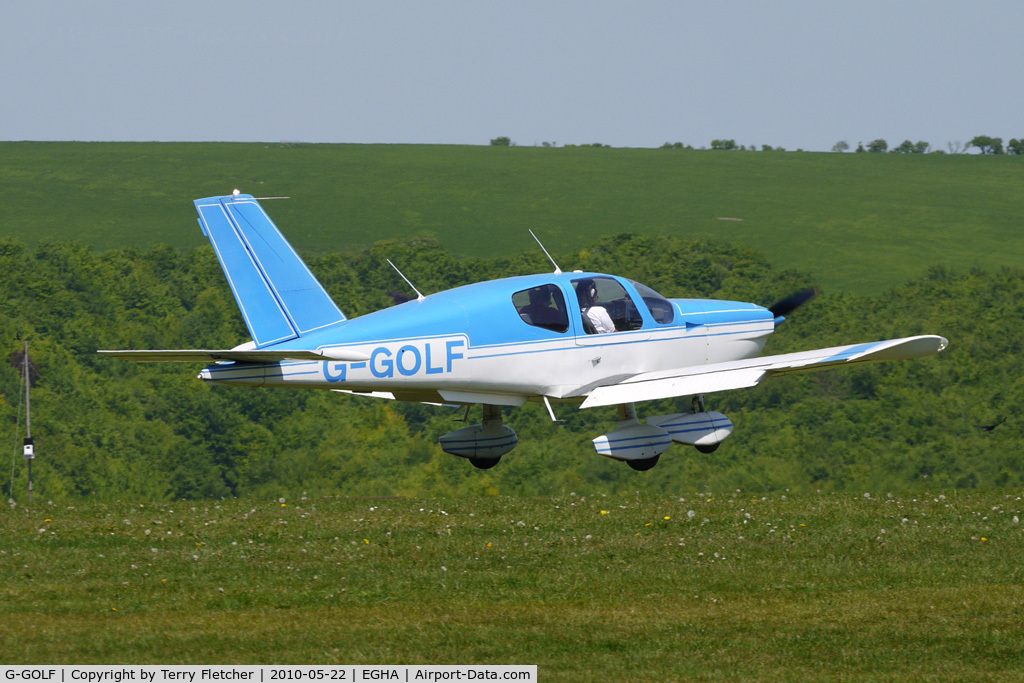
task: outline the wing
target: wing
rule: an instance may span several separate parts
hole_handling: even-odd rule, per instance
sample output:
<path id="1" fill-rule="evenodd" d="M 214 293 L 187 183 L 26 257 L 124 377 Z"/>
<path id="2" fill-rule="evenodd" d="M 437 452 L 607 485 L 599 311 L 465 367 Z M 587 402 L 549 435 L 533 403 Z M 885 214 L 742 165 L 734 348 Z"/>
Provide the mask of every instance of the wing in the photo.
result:
<path id="1" fill-rule="evenodd" d="M 335 348 L 319 350 L 295 350 L 251 349 L 241 350 L 237 349 L 225 350 L 101 350 L 96 353 L 141 362 L 204 362 L 229 361 L 258 363 L 288 360 L 330 360 L 356 362 L 369 360 L 369 356 L 359 352 Z"/>
<path id="2" fill-rule="evenodd" d="M 913 337 L 836 347 L 699 366 L 684 367 L 674 370 L 640 374 L 616 384 L 595 388 L 588 396 L 580 408 L 614 405 L 752 387 L 768 376 L 823 370 L 841 365 L 918 358 L 935 354 L 943 350 L 949 342 L 944 338 L 933 334 Z"/>

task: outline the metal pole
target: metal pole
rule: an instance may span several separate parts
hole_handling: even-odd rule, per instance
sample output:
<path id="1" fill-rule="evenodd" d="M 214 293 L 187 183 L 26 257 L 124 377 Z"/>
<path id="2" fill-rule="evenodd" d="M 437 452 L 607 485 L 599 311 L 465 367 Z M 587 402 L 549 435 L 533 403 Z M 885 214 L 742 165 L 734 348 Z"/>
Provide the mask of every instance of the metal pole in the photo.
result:
<path id="1" fill-rule="evenodd" d="M 28 343 L 26 339 L 24 342 L 23 371 L 25 383 L 26 399 L 26 435 L 31 440 L 30 402 L 30 395 L 29 366 Z"/>
<path id="2" fill-rule="evenodd" d="M 28 344 L 27 340 L 24 340 L 23 371 L 25 386 L 26 408 L 26 444 L 32 444 L 31 429 L 30 406 L 30 389 L 29 366 Z M 32 461 L 34 458 L 34 449 L 28 458 L 28 502 L 32 503 L 32 494 L 33 490 L 32 479 Z"/>

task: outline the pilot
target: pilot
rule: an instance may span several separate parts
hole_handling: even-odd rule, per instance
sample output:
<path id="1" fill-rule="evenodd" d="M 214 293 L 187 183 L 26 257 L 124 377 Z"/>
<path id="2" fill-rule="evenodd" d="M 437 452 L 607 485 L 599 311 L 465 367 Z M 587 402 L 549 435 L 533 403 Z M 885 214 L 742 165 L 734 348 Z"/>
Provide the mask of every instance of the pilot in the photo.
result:
<path id="1" fill-rule="evenodd" d="M 597 286 L 593 279 L 588 279 L 581 280 L 577 287 L 577 294 L 581 308 L 581 312 L 585 318 L 585 322 L 589 321 L 594 331 L 592 332 L 588 329 L 588 333 L 594 333 L 600 334 L 616 332 L 615 325 L 604 306 L 596 305 L 597 295 Z"/>

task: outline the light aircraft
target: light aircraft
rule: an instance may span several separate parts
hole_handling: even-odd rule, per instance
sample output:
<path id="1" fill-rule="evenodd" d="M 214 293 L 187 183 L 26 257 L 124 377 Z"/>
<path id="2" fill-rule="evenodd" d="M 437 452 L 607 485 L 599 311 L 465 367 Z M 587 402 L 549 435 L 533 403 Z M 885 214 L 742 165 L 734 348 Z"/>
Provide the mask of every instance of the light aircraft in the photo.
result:
<path id="1" fill-rule="evenodd" d="M 407 280 L 418 298 L 350 320 L 344 315 L 276 227 L 255 197 L 236 191 L 232 194 L 195 200 L 200 226 L 213 246 L 253 339 L 224 350 L 118 350 L 99 353 L 139 361 L 208 362 L 197 378 L 211 384 L 319 388 L 386 399 L 465 406 L 482 405 L 482 421 L 440 437 L 442 450 L 468 459 L 477 468 L 490 468 L 517 445 L 517 434 L 503 422 L 502 408 L 542 401 L 552 421 L 557 421 L 552 404 L 573 403 L 583 408 L 618 406 L 618 423 L 613 430 L 592 440 L 597 452 L 642 471 L 652 468 L 674 441 L 711 453 L 734 429 L 726 415 L 705 409 L 705 394 L 750 387 L 771 376 L 828 369 L 841 365 L 925 357 L 945 349 L 946 338 L 927 335 L 759 357 L 767 338 L 790 311 L 811 296 L 807 290 L 770 307 L 730 301 L 667 298 L 631 279 L 593 272 L 552 272 L 486 281 L 424 296 Z M 679 397 L 690 410 L 638 419 L 635 403 Z"/>

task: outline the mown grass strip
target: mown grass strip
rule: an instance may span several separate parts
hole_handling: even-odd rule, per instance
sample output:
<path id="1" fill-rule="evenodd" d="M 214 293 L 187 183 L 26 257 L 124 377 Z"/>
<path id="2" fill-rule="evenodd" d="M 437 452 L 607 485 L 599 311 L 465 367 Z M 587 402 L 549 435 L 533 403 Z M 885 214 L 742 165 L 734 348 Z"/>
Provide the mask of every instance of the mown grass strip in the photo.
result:
<path id="1" fill-rule="evenodd" d="M 0 511 L 0 632 L 3 663 L 537 663 L 549 680 L 699 679 L 888 680 L 1007 678 L 1024 676 L 1024 641 L 1018 636 L 1024 576 L 1019 560 L 1024 504 L 1016 491 L 884 496 L 748 494 L 608 497 L 579 495 L 533 499 L 232 501 L 18 506 Z"/>

